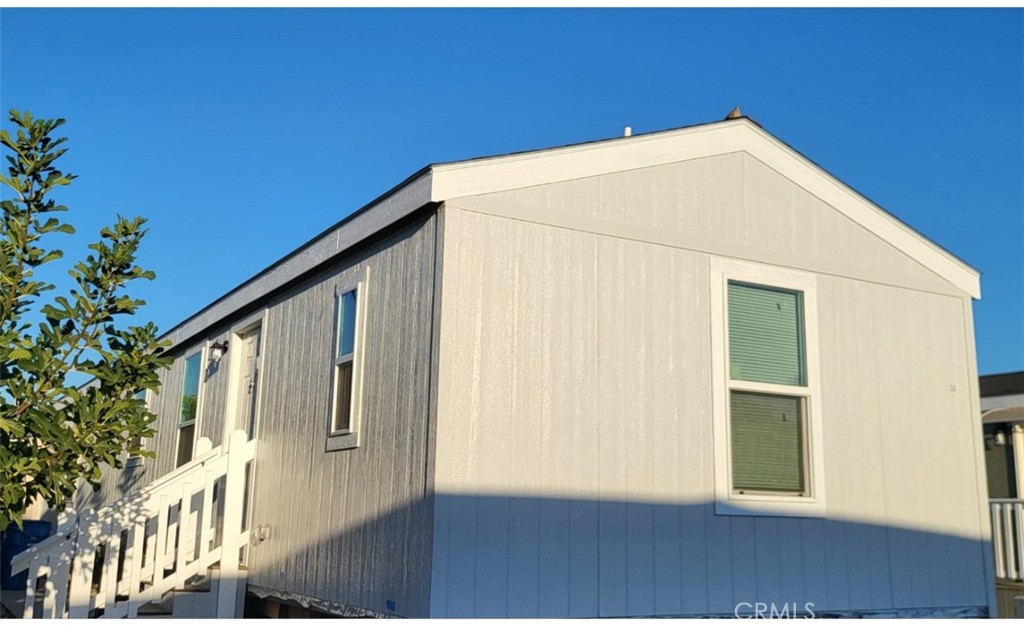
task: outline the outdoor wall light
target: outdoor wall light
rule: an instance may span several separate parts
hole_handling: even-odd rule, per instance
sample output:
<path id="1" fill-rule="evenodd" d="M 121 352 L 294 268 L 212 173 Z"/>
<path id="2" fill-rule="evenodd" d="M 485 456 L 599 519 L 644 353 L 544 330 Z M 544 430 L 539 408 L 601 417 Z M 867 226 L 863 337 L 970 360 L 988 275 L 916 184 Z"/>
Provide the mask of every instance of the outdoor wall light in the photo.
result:
<path id="1" fill-rule="evenodd" d="M 215 363 L 218 363 L 226 353 L 228 349 L 228 343 L 224 341 L 212 343 L 210 347 L 210 360 Z"/>

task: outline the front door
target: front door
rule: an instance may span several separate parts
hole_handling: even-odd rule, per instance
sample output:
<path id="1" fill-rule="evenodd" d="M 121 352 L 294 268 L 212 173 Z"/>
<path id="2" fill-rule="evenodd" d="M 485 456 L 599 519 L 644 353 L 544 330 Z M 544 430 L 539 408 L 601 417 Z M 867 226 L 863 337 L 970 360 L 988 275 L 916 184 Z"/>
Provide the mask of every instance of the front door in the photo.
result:
<path id="1" fill-rule="evenodd" d="M 258 402 L 260 386 L 260 371 L 262 343 L 260 326 L 256 326 L 240 335 L 240 364 L 237 373 L 238 388 L 233 429 L 244 429 L 250 440 L 257 436 Z M 243 502 L 243 529 L 250 529 L 251 504 L 253 493 L 253 463 L 248 463 L 245 469 L 245 486 Z M 248 549 L 243 547 L 242 564 L 247 563 Z"/>
<path id="2" fill-rule="evenodd" d="M 241 350 L 242 358 L 239 376 L 239 390 L 236 411 L 235 429 L 244 429 L 251 440 L 255 436 L 260 369 L 261 329 L 258 327 L 245 333 L 241 338 L 242 349 Z"/>

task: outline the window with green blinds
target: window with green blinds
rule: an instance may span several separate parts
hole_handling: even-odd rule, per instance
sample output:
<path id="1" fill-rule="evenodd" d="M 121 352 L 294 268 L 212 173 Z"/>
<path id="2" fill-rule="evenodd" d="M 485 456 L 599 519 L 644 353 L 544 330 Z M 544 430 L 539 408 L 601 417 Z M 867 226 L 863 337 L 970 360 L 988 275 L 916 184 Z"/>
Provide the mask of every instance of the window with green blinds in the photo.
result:
<path id="1" fill-rule="evenodd" d="M 737 391 L 731 391 L 730 396 L 732 471 L 733 489 L 737 491 L 800 493 L 805 491 L 803 398 Z"/>
<path id="2" fill-rule="evenodd" d="M 802 386 L 806 384 L 803 309 L 801 292 L 729 281 L 728 292 L 729 372 L 732 380 Z"/>
<path id="3" fill-rule="evenodd" d="M 716 515 L 768 515 L 820 517 L 826 514 L 824 456 L 822 446 L 822 407 L 817 308 L 819 279 L 814 273 L 737 260 L 712 257 L 710 262 L 712 329 L 713 403 Z"/>

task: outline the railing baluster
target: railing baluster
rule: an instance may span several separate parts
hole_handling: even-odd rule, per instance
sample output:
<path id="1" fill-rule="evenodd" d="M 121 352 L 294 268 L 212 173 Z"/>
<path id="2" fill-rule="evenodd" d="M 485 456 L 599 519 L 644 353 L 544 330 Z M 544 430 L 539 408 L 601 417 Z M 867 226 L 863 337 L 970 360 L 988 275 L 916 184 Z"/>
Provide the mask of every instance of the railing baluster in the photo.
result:
<path id="1" fill-rule="evenodd" d="M 68 602 L 68 614 L 70 618 L 80 619 L 87 618 L 89 613 L 92 582 L 99 533 L 94 512 L 86 512 L 79 518 L 79 526 L 70 576 L 70 588 Z"/>
<path id="2" fill-rule="evenodd" d="M 43 554 L 37 554 L 30 562 L 28 570 L 28 575 L 26 584 L 25 599 L 23 614 L 23 619 L 30 619 L 34 617 L 35 601 L 37 581 L 45 565 L 46 556 Z"/>
<path id="3" fill-rule="evenodd" d="M 139 593 L 141 581 L 142 557 L 142 548 L 145 538 L 146 517 L 140 513 L 132 522 L 129 532 L 129 544 L 126 554 L 125 568 L 130 572 L 129 578 L 128 593 L 127 617 L 132 618 L 137 617 L 138 607 L 142 604 L 139 600 Z"/>
<path id="4" fill-rule="evenodd" d="M 192 484 L 189 480 L 181 485 L 181 502 L 179 510 L 179 518 L 175 565 L 175 588 L 183 588 L 188 577 L 189 565 L 192 555 L 188 547 L 191 542 L 187 538 L 193 535 L 191 506 L 192 496 Z"/>
<path id="5" fill-rule="evenodd" d="M 45 619 L 54 619 L 58 617 L 56 613 L 57 602 L 56 593 L 56 587 L 52 579 L 53 571 L 48 565 L 45 569 L 46 579 L 44 585 L 44 592 L 42 606 L 42 617 Z"/>
<path id="6" fill-rule="evenodd" d="M 1006 506 L 1011 510 L 1013 522 L 1013 551 L 1015 562 L 1017 567 L 1015 580 L 1020 581 L 1024 576 L 1024 542 L 1022 542 L 1024 527 L 1021 514 L 1024 510 L 1021 503 L 1016 502 Z"/>
<path id="7" fill-rule="evenodd" d="M 162 596 L 166 558 L 166 544 L 168 539 L 169 525 L 169 509 L 171 505 L 171 498 L 167 495 L 162 495 L 157 498 L 156 528 L 154 535 L 154 549 L 152 553 L 152 577 L 150 586 L 143 595 L 148 601 L 160 602 Z"/>
<path id="8" fill-rule="evenodd" d="M 201 528 L 198 555 L 200 573 L 205 574 L 202 570 L 211 564 L 208 560 L 210 551 L 210 543 L 212 536 L 213 498 L 213 485 L 216 483 L 218 476 L 215 472 L 207 471 L 203 492 L 202 504 L 200 509 L 201 519 Z"/>
<path id="9" fill-rule="evenodd" d="M 59 548 L 55 554 L 51 554 L 49 561 L 51 573 L 47 578 L 48 588 L 52 582 L 53 590 L 52 617 L 57 618 L 62 618 L 66 615 L 68 601 L 72 556 L 75 544 L 75 538 L 59 543 Z"/>
<path id="10" fill-rule="evenodd" d="M 58 534 L 13 558 L 12 575 L 28 569 L 23 617 L 89 617 L 95 609 L 102 609 L 103 618 L 137 617 L 139 607 L 149 601 L 159 601 L 165 591 L 182 587 L 195 574 L 207 575 L 207 568 L 221 563 L 217 616 L 233 617 L 238 593 L 239 552 L 248 535 L 242 528 L 246 464 L 254 458 L 255 445 L 239 430 L 220 448 L 214 450 L 207 439 L 199 444 L 196 451 L 199 458 L 110 506 L 77 518 L 73 512 L 61 515 Z M 36 610 L 36 588 L 43 582 L 41 616 Z M 177 515 L 174 520 L 169 513 L 173 502 Z M 173 568 L 174 575 L 164 577 L 164 571 Z M 93 581 L 99 582 L 94 594 Z M 97 558 L 102 546 L 103 558 Z"/>
<path id="11" fill-rule="evenodd" d="M 1001 532 L 999 526 L 999 522 L 998 503 L 990 503 L 990 516 L 992 543 L 995 569 L 997 578 L 1004 578 L 1004 569 L 1002 557 L 1002 547 Z"/>
<path id="12" fill-rule="evenodd" d="M 1008 504 L 1002 508 L 1002 525 L 1006 532 L 1007 540 L 1005 543 L 1007 556 L 1007 576 L 1013 580 L 1017 580 L 1017 551 L 1013 545 L 1017 543 L 1017 539 L 1014 535 L 1014 526 L 1013 507 Z"/>
<path id="13" fill-rule="evenodd" d="M 118 586 L 118 564 L 121 548 L 120 534 L 121 528 L 114 516 L 110 516 L 104 520 L 103 527 L 107 541 L 100 588 L 97 594 L 96 608 L 104 608 L 105 612 L 108 606 L 112 607 L 116 602 L 116 597 Z"/>

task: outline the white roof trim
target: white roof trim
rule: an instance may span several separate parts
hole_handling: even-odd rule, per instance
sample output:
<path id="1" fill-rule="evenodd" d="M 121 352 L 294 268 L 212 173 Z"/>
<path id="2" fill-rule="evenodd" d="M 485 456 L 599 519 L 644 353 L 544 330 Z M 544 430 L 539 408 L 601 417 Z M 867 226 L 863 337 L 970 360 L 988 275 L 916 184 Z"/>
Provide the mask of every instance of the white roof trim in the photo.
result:
<path id="1" fill-rule="evenodd" d="M 980 298 L 980 277 L 978 272 L 895 218 L 747 119 L 738 119 L 719 123 L 608 141 L 493 158 L 434 166 L 431 200 L 443 201 L 589 177 L 742 151 L 760 160 L 880 238 L 889 243 L 973 298 Z"/>

